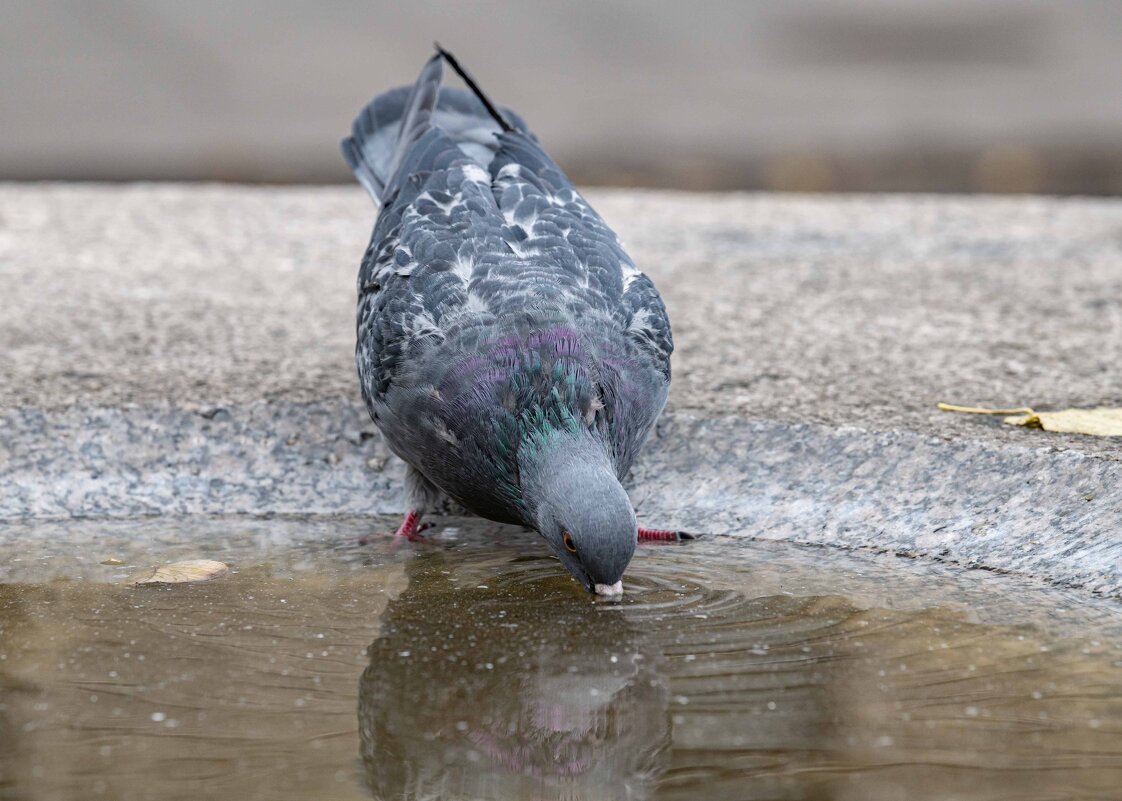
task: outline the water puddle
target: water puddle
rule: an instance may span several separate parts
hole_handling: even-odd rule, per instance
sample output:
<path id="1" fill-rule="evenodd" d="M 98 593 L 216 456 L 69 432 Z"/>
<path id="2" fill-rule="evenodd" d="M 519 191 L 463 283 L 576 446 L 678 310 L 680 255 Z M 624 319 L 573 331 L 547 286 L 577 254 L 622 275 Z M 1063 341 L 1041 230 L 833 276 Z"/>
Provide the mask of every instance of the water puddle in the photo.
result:
<path id="1" fill-rule="evenodd" d="M 532 535 L 474 521 L 454 521 L 434 533 L 432 545 L 398 549 L 351 543 L 384 521 L 322 520 L 76 522 L 5 528 L 0 535 L 0 796 L 7 799 L 631 799 L 836 799 L 840 801 L 1118 798 L 1122 787 L 1122 621 L 1118 605 L 1005 577 L 957 572 L 891 558 L 855 557 L 829 550 L 723 540 L 640 549 L 620 602 L 595 601 L 563 574 Z M 119 583 L 137 568 L 176 558 L 216 558 L 236 568 L 222 578 L 202 584 L 136 588 Z M 19 548 L 33 536 L 44 545 L 29 554 Z"/>

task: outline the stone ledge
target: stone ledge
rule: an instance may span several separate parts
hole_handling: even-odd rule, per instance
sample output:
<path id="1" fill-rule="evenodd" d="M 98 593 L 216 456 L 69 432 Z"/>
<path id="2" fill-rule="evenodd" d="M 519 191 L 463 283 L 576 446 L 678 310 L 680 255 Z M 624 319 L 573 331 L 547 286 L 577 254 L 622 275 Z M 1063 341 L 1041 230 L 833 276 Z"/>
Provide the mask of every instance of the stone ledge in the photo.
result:
<path id="1" fill-rule="evenodd" d="M 641 521 L 690 531 L 888 552 L 1019 574 L 1122 598 L 1122 539 L 1118 533 L 1118 509 L 1122 507 L 1122 463 L 1076 453 L 926 437 L 914 434 L 670 413 L 664 417 L 636 467 L 630 487 Z M 53 412 L 8 410 L 0 415 L 6 446 L 0 453 L 0 520 L 75 516 L 124 517 L 151 515 L 385 514 L 401 511 L 402 465 L 389 454 L 362 407 L 356 404 L 284 404 L 263 402 L 220 408 L 144 407 Z"/>

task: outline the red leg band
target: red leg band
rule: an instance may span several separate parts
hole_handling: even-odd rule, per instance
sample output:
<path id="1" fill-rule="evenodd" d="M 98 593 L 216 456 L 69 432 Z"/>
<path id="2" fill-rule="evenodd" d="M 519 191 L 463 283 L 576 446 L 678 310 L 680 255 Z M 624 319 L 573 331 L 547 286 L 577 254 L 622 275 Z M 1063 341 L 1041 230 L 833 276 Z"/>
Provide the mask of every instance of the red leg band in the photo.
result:
<path id="1" fill-rule="evenodd" d="M 400 537 L 411 541 L 415 541 L 419 539 L 419 525 L 422 515 L 416 510 L 409 510 L 405 516 L 394 537 Z"/>
<path id="2" fill-rule="evenodd" d="M 675 531 L 655 529 L 649 529 L 640 527 L 638 530 L 638 541 L 652 541 L 675 542 L 680 539 L 679 533 Z"/>

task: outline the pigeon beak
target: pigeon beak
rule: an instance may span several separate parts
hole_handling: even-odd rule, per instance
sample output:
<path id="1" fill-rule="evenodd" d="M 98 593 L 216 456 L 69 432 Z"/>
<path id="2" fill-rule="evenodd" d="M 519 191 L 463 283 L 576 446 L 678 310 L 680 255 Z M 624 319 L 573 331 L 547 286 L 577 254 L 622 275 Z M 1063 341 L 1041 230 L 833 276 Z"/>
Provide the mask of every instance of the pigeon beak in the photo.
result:
<path id="1" fill-rule="evenodd" d="M 621 596 L 623 593 L 622 579 L 611 585 L 598 583 L 594 585 L 594 590 L 595 594 L 607 597 Z"/>

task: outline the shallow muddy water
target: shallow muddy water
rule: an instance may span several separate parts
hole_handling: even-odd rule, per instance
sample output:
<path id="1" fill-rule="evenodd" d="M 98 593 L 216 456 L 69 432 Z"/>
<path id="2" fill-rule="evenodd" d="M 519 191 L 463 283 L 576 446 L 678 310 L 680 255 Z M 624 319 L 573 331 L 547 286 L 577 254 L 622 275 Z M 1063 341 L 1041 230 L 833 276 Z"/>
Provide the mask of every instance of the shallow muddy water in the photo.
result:
<path id="1" fill-rule="evenodd" d="M 595 601 L 564 575 L 533 535 L 476 521 L 444 520 L 425 546 L 356 545 L 353 540 L 390 520 L 218 520 L 12 525 L 0 531 L 0 798 L 9 799 L 522 799 L 1054 799 L 1122 798 L 1122 607 L 1022 580 L 882 557 L 723 539 L 639 549 L 620 601 Z M 165 560 L 202 557 L 227 561 L 235 571 L 204 584 L 136 588 L 122 583 L 129 573 Z"/>

